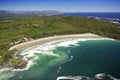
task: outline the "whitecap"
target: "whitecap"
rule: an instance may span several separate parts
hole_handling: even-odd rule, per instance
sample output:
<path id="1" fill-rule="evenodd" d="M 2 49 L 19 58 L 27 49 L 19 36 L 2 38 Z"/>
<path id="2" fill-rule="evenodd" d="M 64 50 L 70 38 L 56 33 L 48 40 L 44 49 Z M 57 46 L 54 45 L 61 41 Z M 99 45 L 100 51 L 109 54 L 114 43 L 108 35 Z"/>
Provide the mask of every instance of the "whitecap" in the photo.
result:
<path id="1" fill-rule="evenodd" d="M 89 77 L 81 76 L 60 76 L 59 78 L 58 76 L 56 80 L 90 80 L 90 78 Z"/>
<path id="2" fill-rule="evenodd" d="M 67 47 L 72 45 L 77 46 L 78 43 L 82 41 L 95 40 L 112 40 L 108 38 L 70 38 L 68 39 L 58 40 L 45 43 L 36 45 L 25 49 L 19 50 L 21 51 L 16 52 L 17 57 L 19 57 L 19 55 L 22 56 L 24 56 L 24 60 L 27 61 L 28 61 L 28 62 L 27 66 L 23 69 L 15 69 L 11 70 L 11 74 L 12 73 L 16 71 L 21 71 L 28 70 L 31 66 L 35 64 L 33 60 L 36 59 L 37 55 L 44 55 L 53 56 L 60 57 L 60 55 L 53 52 L 53 50 L 57 48 L 58 47 Z M 71 61 L 73 58 L 72 54 L 69 60 L 66 61 Z M 5 72 L 5 70 L 1 70 L 1 73 Z M 12 76 L 15 74 L 10 75 Z"/>
<path id="3" fill-rule="evenodd" d="M 100 74 L 96 74 L 95 77 L 95 78 L 100 79 L 104 79 L 104 77 L 108 76 L 104 73 L 98 73 Z"/>
<path id="4" fill-rule="evenodd" d="M 32 60 L 37 58 L 36 54 L 37 55 L 43 55 L 56 56 L 56 57 L 60 55 L 53 53 L 53 50 L 57 47 L 67 47 L 72 45 L 77 46 L 77 42 L 78 43 L 82 41 L 95 40 L 112 40 L 108 38 L 70 38 L 68 39 L 58 40 L 45 43 L 38 45 L 33 46 L 28 48 L 21 51 L 20 50 L 20 54 L 18 51 L 19 55 L 21 55 L 25 57 L 25 59 L 29 60 L 28 61 L 28 65 L 26 69 L 22 69 L 22 71 L 25 70 L 29 69 L 30 67 L 33 63 L 32 64 L 33 61 Z M 69 59 L 62 63 L 65 63 L 72 60 L 73 58 L 73 56 L 71 56 L 70 59 Z M 30 58 L 31 61 L 29 61 Z M 20 69 L 17 70 L 20 71 Z"/>
<path id="5" fill-rule="evenodd" d="M 95 77 L 91 78 L 93 77 L 81 76 L 82 75 L 76 76 L 61 76 L 57 77 L 57 79 L 55 80 L 120 80 L 120 79 L 118 79 L 114 77 L 109 74 L 103 73 L 98 73 L 100 74 L 96 74 Z"/>

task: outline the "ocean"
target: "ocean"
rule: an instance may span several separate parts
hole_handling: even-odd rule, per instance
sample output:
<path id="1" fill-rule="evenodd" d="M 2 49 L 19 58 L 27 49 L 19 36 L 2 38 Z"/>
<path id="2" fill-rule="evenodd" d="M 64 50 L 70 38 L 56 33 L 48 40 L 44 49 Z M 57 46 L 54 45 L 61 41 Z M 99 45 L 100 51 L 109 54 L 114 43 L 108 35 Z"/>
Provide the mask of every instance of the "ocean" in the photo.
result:
<path id="1" fill-rule="evenodd" d="M 17 57 L 21 55 L 26 57 L 24 58 L 28 60 L 28 64 L 26 68 L 24 69 L 10 70 L 12 69 L 7 68 L 0 70 L 0 80 L 120 80 L 120 41 L 110 39 L 106 38 L 98 39 L 93 38 L 89 39 L 85 38 L 79 39 L 81 38 L 74 38 L 70 39 L 58 40 L 42 44 L 40 44 L 21 50 L 16 53 Z M 67 16 L 84 16 L 88 17 L 91 16 L 97 18 L 95 17 L 102 19 L 108 19 L 116 21 L 116 19 L 119 23 L 120 17 L 120 13 L 101 13 L 97 14 L 93 13 L 85 13 L 87 14 L 79 13 L 74 13 L 74 15 L 64 15 Z"/>
<path id="2" fill-rule="evenodd" d="M 89 16 L 100 17 L 113 18 L 119 18 L 120 20 L 120 12 L 80 12 L 82 13 L 78 12 L 76 13 L 67 13 L 61 14 L 59 15 L 66 16 Z"/>
<path id="3" fill-rule="evenodd" d="M 81 16 L 85 17 L 98 19 L 102 20 L 106 20 L 116 24 L 119 24 L 120 26 L 120 12 L 88 12 L 84 13 L 86 12 L 80 12 L 82 13 L 78 12 L 76 13 L 68 13 L 60 14 L 60 16 Z"/>
<path id="4" fill-rule="evenodd" d="M 120 62 L 119 64 L 120 58 L 120 41 L 110 39 L 106 38 L 97 39 L 93 38 L 90 39 L 86 38 L 81 39 L 79 38 L 72 38 L 74 39 L 69 39 L 59 40 L 42 44 L 38 45 L 19 51 L 15 54 L 24 56 L 28 59 L 29 63 L 28 68 L 27 68 L 23 70 L 22 69 L 16 70 L 8 70 L 0 74 L 0 79 L 3 80 L 100 80 L 98 79 L 107 80 L 119 80 L 120 76 L 120 72 L 119 67 L 120 69 Z"/>

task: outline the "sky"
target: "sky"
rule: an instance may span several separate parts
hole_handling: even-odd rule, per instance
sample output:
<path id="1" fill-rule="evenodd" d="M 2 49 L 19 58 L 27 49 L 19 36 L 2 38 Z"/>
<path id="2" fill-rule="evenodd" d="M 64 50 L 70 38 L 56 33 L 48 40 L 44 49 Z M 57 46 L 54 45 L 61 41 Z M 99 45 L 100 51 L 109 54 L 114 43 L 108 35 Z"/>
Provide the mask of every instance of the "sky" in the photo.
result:
<path id="1" fill-rule="evenodd" d="M 0 10 L 4 10 L 19 11 L 34 11 L 49 10 L 55 10 L 63 12 L 120 12 L 120 0 L 0 0 Z"/>

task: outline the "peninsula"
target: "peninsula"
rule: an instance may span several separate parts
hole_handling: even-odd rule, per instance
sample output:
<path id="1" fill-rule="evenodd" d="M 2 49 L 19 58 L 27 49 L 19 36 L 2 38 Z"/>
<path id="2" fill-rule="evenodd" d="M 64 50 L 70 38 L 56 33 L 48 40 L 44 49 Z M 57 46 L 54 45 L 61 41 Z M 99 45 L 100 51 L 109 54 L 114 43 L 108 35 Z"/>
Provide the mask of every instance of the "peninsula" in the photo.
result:
<path id="1" fill-rule="evenodd" d="M 120 29 L 119 27 L 120 25 L 116 24 L 103 20 L 99 20 L 92 18 L 83 17 L 77 16 L 40 16 L 35 15 L 31 16 L 16 16 L 1 18 L 0 25 L 0 64 L 1 66 L 4 65 L 8 64 L 19 65 L 19 66 L 23 64 L 23 61 L 20 59 L 14 57 L 16 51 L 20 50 L 20 49 L 35 45 L 50 41 L 61 39 L 70 38 L 75 37 L 73 38 L 82 37 L 80 38 L 89 37 L 95 37 L 99 38 L 100 36 L 107 37 L 116 39 L 120 40 Z M 59 36 L 62 35 L 64 36 Z M 97 36 L 98 34 L 99 36 Z M 50 37 L 51 36 L 53 37 Z"/>

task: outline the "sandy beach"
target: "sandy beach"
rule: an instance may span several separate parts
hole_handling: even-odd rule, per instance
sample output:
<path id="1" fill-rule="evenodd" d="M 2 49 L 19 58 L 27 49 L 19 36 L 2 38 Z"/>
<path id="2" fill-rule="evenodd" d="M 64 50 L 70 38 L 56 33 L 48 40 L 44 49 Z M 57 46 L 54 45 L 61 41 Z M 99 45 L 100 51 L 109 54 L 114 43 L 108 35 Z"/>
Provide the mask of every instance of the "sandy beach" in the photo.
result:
<path id="1" fill-rule="evenodd" d="M 31 41 L 26 42 L 16 45 L 13 46 L 9 48 L 9 51 L 16 50 L 21 50 L 21 49 L 29 47 L 35 45 L 44 43 L 56 40 L 64 39 L 73 38 L 100 38 L 102 37 L 91 33 L 86 33 L 84 34 L 73 34 L 67 35 L 55 36 L 43 38 L 38 39 Z"/>

